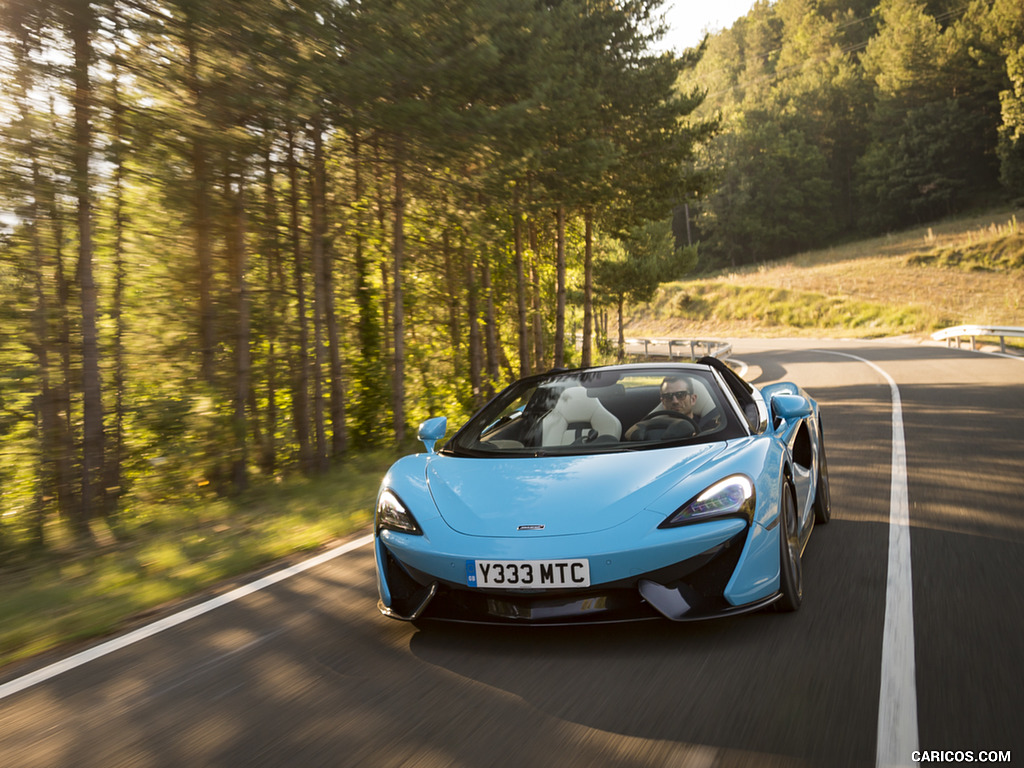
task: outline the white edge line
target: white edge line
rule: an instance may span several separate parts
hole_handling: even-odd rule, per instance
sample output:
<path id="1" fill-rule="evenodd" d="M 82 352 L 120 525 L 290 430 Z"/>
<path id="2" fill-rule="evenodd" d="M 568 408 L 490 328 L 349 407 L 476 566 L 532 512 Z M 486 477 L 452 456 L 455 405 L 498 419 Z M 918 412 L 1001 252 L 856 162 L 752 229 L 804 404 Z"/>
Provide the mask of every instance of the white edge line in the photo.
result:
<path id="1" fill-rule="evenodd" d="M 1019 355 L 1014 355 L 1006 353 L 992 351 L 978 350 L 969 350 L 978 354 L 1005 359 L 1015 360 L 1019 362 L 1024 362 L 1024 358 Z"/>
<path id="2" fill-rule="evenodd" d="M 907 766 L 918 765 L 911 757 L 919 748 L 917 708 L 909 511 L 909 500 L 906 467 L 906 449 L 900 392 L 894 379 L 884 370 L 873 362 L 851 354 L 826 350 L 817 351 L 850 358 L 868 365 L 889 383 L 892 400 L 892 456 L 888 560 L 877 732 L 876 766 Z"/>
<path id="3" fill-rule="evenodd" d="M 739 370 L 737 371 L 737 375 L 741 378 L 745 379 L 747 373 L 749 369 L 748 365 L 743 361 L 736 358 L 731 357 L 727 359 L 739 366 Z"/>
<path id="4" fill-rule="evenodd" d="M 184 623 L 204 614 L 245 597 L 368 544 L 372 541 L 373 536 L 369 534 L 344 543 L 301 562 L 270 574 L 250 583 L 139 628 L 1 685 L 0 690 L 0 700 L 164 631 Z"/>

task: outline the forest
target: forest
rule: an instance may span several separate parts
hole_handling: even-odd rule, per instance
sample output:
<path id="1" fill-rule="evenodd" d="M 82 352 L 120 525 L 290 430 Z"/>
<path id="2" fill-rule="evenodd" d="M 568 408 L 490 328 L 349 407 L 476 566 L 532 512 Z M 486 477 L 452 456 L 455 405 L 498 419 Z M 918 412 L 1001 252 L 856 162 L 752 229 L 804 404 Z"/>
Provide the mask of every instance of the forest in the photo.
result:
<path id="1" fill-rule="evenodd" d="M 1017 0 L 778 0 L 772 3 L 761 1 L 731 28 L 708 38 L 702 59 L 681 81 L 706 96 L 693 115 L 721 119 L 720 131 L 704 148 L 698 168 L 716 177 L 707 194 L 691 201 L 693 239 L 699 240 L 703 270 L 767 261 L 800 251 L 918 225 L 976 208 L 1024 198 L 1024 5 Z"/>
<path id="2" fill-rule="evenodd" d="M 439 411 L 455 417 L 472 411 L 502 382 L 533 369 L 591 360 L 597 295 L 617 279 L 620 295 L 689 256 L 674 247 L 667 218 L 674 204 L 694 191 L 687 169 L 712 123 L 687 117 L 700 99 L 675 90 L 687 58 L 652 52 L 660 29 L 653 1 L 385 0 L 369 3 L 322 0 L 106 0 L 6 0 L 0 6 L 3 94 L 0 270 L 3 295 L 0 340 L 0 552 L 49 545 L 55 520 L 86 546 L 98 523 L 115 535 L 161 499 L 217 497 L 296 473 L 326 473 L 351 451 L 404 444 L 410 425 Z M 599 263 L 618 262 L 603 284 L 595 283 Z M 582 330 L 582 351 L 564 340 Z"/>
<path id="3" fill-rule="evenodd" d="M 695 270 L 762 261 L 1024 195 L 1024 11 L 1018 1 L 760 0 L 744 18 L 691 51 L 663 53 L 660 0 L 0 0 L 0 564 L 12 552 L 49 547 L 56 526 L 87 546 L 98 522 L 114 534 L 165 500 L 225 497 L 288 475 L 327 473 L 353 452 L 406 445 L 419 420 L 443 413 L 457 421 L 510 379 L 551 366 L 587 365 L 613 355 L 625 306 L 646 300 L 658 284 Z"/>

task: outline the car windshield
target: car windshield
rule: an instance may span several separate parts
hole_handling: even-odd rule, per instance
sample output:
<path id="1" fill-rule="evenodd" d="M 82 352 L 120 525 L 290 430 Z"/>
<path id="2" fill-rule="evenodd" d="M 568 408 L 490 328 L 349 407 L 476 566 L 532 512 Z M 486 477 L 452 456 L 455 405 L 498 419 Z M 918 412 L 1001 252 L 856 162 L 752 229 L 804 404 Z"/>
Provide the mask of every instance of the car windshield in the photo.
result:
<path id="1" fill-rule="evenodd" d="M 715 376 L 705 367 L 677 365 L 664 367 L 618 368 L 563 372 L 524 379 L 510 386 L 474 416 L 449 442 L 444 452 L 467 456 L 509 456 L 574 455 L 650 449 L 683 444 L 726 440 L 748 434 L 727 396 L 722 391 Z"/>

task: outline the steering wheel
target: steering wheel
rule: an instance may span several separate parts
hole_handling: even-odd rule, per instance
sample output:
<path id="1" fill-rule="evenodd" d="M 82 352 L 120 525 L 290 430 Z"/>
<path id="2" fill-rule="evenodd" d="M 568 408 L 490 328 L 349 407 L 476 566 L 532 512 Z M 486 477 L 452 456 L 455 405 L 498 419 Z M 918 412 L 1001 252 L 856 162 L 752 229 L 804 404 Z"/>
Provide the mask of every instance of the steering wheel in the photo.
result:
<path id="1" fill-rule="evenodd" d="M 657 413 L 640 421 L 634 426 L 630 439 L 638 441 L 662 439 L 660 440 L 674 440 L 693 436 L 699 432 L 699 427 L 693 418 L 685 414 L 665 410 Z"/>

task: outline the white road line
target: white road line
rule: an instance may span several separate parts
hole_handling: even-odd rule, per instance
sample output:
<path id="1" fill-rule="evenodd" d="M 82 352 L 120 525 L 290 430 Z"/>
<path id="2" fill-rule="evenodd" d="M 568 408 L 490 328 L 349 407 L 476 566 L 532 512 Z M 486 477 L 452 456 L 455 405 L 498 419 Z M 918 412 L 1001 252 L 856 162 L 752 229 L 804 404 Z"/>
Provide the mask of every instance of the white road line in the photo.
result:
<path id="1" fill-rule="evenodd" d="M 979 350 L 977 350 L 977 353 L 999 358 L 1015 360 L 1019 362 L 1024 362 L 1024 356 L 998 352 L 990 352 Z"/>
<path id="2" fill-rule="evenodd" d="M 877 733 L 876 766 L 905 766 L 918 765 L 910 758 L 919 746 L 917 710 L 908 488 L 906 468 L 906 452 L 900 392 L 894 379 L 875 363 L 851 354 L 826 350 L 818 351 L 850 358 L 866 364 L 877 372 L 889 383 L 892 402 L 892 455 L 888 562 Z"/>
<path id="3" fill-rule="evenodd" d="M 199 616 L 257 592 L 372 542 L 372 535 L 366 535 L 326 551 L 309 559 L 270 574 L 253 582 L 161 619 L 33 672 L 0 685 L 0 700 L 133 644 L 191 620 Z"/>

